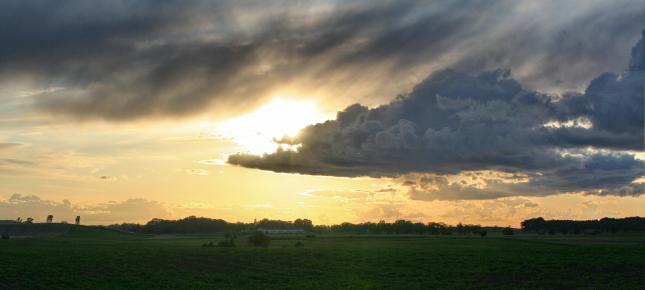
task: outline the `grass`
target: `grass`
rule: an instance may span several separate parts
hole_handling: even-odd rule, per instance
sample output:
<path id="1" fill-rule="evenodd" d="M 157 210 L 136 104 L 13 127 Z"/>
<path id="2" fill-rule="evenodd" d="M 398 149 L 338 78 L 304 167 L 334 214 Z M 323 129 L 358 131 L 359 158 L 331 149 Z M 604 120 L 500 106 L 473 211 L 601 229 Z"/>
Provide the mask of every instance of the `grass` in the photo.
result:
<path id="1" fill-rule="evenodd" d="M 642 236 L 619 242 L 622 238 L 602 237 L 616 241 L 609 243 L 577 242 L 586 239 L 594 240 L 598 237 L 576 237 L 576 242 L 561 243 L 552 239 L 542 239 L 538 236 L 490 237 L 364 236 L 319 235 L 315 238 L 293 237 L 274 238 L 268 248 L 257 248 L 246 245 L 246 236 L 238 237 L 235 248 L 201 247 L 204 243 L 224 240 L 224 236 L 165 236 L 161 239 L 149 236 L 80 228 L 55 237 L 0 240 L 0 289 L 33 288 L 62 289 L 143 288 L 204 289 L 253 289 L 264 288 L 287 289 L 497 289 L 564 289 L 568 288 L 605 289 L 640 289 L 645 283 L 645 247 Z M 293 247 L 297 241 L 302 241 L 304 247 Z"/>

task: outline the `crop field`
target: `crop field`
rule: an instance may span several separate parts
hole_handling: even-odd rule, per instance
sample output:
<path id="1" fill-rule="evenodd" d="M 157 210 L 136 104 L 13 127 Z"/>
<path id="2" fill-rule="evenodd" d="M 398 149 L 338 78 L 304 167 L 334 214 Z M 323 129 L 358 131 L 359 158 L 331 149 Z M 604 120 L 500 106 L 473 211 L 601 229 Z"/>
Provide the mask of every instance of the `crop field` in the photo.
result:
<path id="1" fill-rule="evenodd" d="M 248 246 L 246 236 L 237 236 L 234 247 L 203 247 L 206 243 L 223 241 L 225 236 L 158 236 L 130 234 L 84 227 L 73 227 L 63 235 L 33 238 L 13 238 L 0 241 L 0 289 L 105 289 L 109 288 L 148 289 L 168 288 L 177 289 L 315 289 L 568 289 L 574 288 L 597 289 L 638 289 L 645 284 L 645 238 L 641 236 L 600 236 L 529 236 L 517 235 L 510 237 L 492 235 L 484 238 L 472 236 L 377 236 L 359 235 L 273 236 L 268 248 Z"/>

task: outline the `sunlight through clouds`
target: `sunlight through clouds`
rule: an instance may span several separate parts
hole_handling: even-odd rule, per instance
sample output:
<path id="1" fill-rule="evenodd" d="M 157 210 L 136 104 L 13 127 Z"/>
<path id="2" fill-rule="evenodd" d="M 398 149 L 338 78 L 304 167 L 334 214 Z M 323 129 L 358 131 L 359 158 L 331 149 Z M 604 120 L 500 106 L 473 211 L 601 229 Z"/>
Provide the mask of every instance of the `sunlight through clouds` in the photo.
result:
<path id="1" fill-rule="evenodd" d="M 195 214 L 242 222 L 264 217 L 280 219 L 311 218 L 316 224 L 401 219 L 515 225 L 527 217 L 594 218 L 642 214 L 645 197 L 642 84 L 645 74 L 642 0 L 584 1 L 420 1 L 312 2 L 284 6 L 282 2 L 151 2 L 107 1 L 102 5 L 71 1 L 51 6 L 29 1 L 2 2 L 0 10 L 13 17 L 0 17 L 6 42 L 0 50 L 0 219 L 16 217 L 1 204 L 15 194 L 34 195 L 57 204 L 68 198 L 77 207 L 140 198 L 165 204 L 172 219 Z M 138 222 L 156 216 L 136 217 Z"/>
<path id="2" fill-rule="evenodd" d="M 235 143 L 243 147 L 243 151 L 253 154 L 260 154 L 274 152 L 280 145 L 273 141 L 279 139 L 285 136 L 293 136 L 297 134 L 299 130 L 311 124 L 317 123 L 332 118 L 332 116 L 321 112 L 317 106 L 316 100 L 303 100 L 287 97 L 277 97 L 254 111 L 244 115 L 220 122 L 215 131 L 223 136 L 231 138 Z"/>

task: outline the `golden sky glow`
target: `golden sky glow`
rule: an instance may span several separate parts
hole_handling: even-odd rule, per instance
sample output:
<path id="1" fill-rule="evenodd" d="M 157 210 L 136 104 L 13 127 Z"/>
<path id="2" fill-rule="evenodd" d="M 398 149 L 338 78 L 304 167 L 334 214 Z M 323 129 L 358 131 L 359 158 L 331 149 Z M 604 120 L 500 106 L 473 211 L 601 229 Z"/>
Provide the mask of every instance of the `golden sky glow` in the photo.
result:
<path id="1" fill-rule="evenodd" d="M 574 195 L 543 197 L 518 197 L 481 201 L 415 201 L 408 198 L 407 189 L 399 186 L 396 179 L 326 177 L 276 173 L 236 167 L 224 163 L 226 156 L 238 152 L 266 153 L 276 150 L 272 138 L 297 133 L 298 128 L 330 118 L 330 114 L 318 112 L 315 101 L 277 98 L 239 117 L 222 120 L 191 120 L 184 122 L 142 123 L 137 125 L 88 124 L 80 127 L 74 124 L 44 125 L 11 130 L 11 141 L 20 141 L 23 145 L 3 151 L 13 158 L 34 160 L 39 166 L 14 166 L 11 173 L 4 171 L 0 176 L 3 185 L 0 194 L 6 201 L 14 194 L 35 195 L 46 201 L 19 212 L 0 209 L 1 218 L 11 218 L 15 215 L 37 215 L 38 210 L 51 211 L 70 221 L 76 213 L 84 214 L 88 223 L 107 223 L 123 221 L 144 222 L 153 217 L 177 218 L 188 215 L 200 215 L 246 221 L 264 217 L 288 219 L 308 217 L 319 223 L 329 223 L 389 220 L 403 218 L 419 221 L 461 222 L 518 226 L 519 220 L 536 215 L 554 218 L 596 218 L 608 215 L 638 215 L 643 213 L 643 198 L 598 197 Z M 129 215 L 116 211 L 111 215 L 93 215 L 96 205 L 129 208 L 137 213 Z M 151 204 L 120 205 L 131 198 L 141 198 L 159 203 Z M 69 200 L 74 210 L 64 210 L 63 200 Z M 463 176 L 453 176 L 454 181 L 469 180 Z M 505 174 L 487 173 L 503 179 Z M 511 183 L 519 177 L 506 176 Z"/>
<path id="2" fill-rule="evenodd" d="M 325 114 L 321 112 L 315 101 L 292 97 L 278 96 L 250 112 L 241 116 L 226 120 L 215 124 L 215 133 L 232 139 L 232 141 L 241 146 L 246 153 L 259 154 L 274 152 L 278 148 L 278 144 L 273 140 L 282 138 L 284 136 L 293 136 L 302 128 L 308 125 L 318 123 L 333 118 L 333 114 Z"/>
<path id="3" fill-rule="evenodd" d="M 475 1 L 455 6 L 443 1 L 314 2 L 286 7 L 264 2 L 254 5 L 234 1 L 229 5 L 167 2 L 164 7 L 105 5 L 99 12 L 74 2 L 54 7 L 14 7 L 23 17 L 0 19 L 0 35 L 9 40 L 0 49 L 0 220 L 31 216 L 38 220 L 50 213 L 70 221 L 79 213 L 86 223 L 144 222 L 156 217 L 177 219 L 192 214 L 243 222 L 263 217 L 282 219 L 309 218 L 318 224 L 402 219 L 518 226 L 522 219 L 536 217 L 585 219 L 645 215 L 643 88 L 645 80 L 645 35 L 642 31 L 642 1 L 579 1 L 492 1 L 485 10 Z M 274 142 L 286 136 L 297 145 L 290 146 Z"/>

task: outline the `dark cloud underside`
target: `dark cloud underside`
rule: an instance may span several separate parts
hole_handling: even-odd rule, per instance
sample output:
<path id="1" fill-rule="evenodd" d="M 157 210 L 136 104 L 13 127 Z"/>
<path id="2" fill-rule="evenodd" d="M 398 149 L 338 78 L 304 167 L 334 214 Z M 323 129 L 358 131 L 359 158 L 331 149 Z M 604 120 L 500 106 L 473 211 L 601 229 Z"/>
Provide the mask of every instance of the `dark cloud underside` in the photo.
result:
<path id="1" fill-rule="evenodd" d="M 371 109 L 357 104 L 339 112 L 336 119 L 307 127 L 296 138 L 285 138 L 279 142 L 301 145 L 297 151 L 283 150 L 261 156 L 238 154 L 229 157 L 229 163 L 271 171 L 338 176 L 398 176 L 411 173 L 427 173 L 430 177 L 409 184 L 415 198 L 449 198 L 438 194 L 446 193 L 455 198 L 492 198 L 511 195 L 542 195 L 566 192 L 585 192 L 593 194 L 643 195 L 643 185 L 632 182 L 644 175 L 644 163 L 625 151 L 643 151 L 644 97 L 645 70 L 642 38 L 634 48 L 628 70 L 620 74 L 604 73 L 592 80 L 583 94 L 569 94 L 561 98 L 526 89 L 505 70 L 466 73 L 450 70 L 435 73 L 417 85 L 412 92 L 385 105 Z M 492 170 L 526 175 L 530 181 L 510 184 L 488 180 L 491 186 L 485 189 L 451 183 L 441 176 L 481 170 Z M 428 190 L 436 193 L 427 197 Z"/>
<path id="2" fill-rule="evenodd" d="M 33 83 L 36 89 L 63 88 L 34 96 L 36 107 L 46 112 L 81 118 L 97 118 L 119 121 L 150 117 L 187 116 L 207 110 L 230 113 L 256 103 L 273 91 L 287 85 L 293 85 L 312 91 L 322 91 L 334 98 L 352 98 L 382 103 L 385 92 L 404 91 L 421 75 L 447 67 L 462 69 L 508 67 L 525 83 L 535 86 L 566 89 L 579 87 L 601 71 L 616 70 L 628 61 L 622 53 L 635 38 L 642 22 L 642 1 L 543 1 L 356 1 L 322 2 L 260 1 L 256 3 L 236 1 L 133 1 L 121 0 L 95 1 L 66 0 L 62 1 L 0 1 L 0 84 L 24 81 Z"/>

